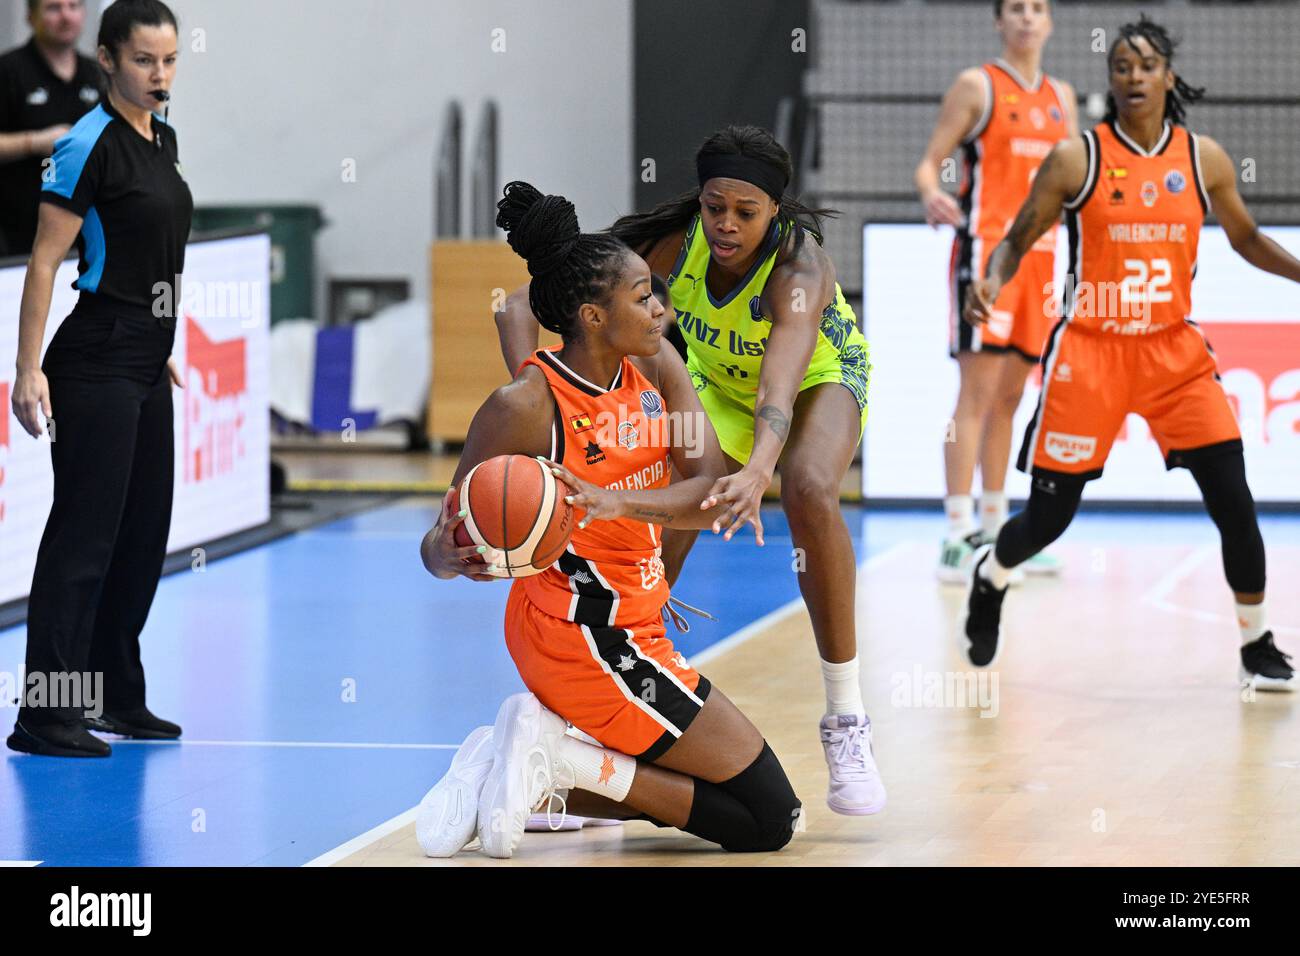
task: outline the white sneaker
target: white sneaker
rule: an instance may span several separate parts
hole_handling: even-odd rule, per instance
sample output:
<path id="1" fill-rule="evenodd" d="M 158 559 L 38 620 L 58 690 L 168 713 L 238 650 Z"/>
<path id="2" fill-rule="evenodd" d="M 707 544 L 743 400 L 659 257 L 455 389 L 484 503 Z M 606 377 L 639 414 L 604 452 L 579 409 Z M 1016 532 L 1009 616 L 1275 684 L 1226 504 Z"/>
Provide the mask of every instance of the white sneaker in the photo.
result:
<path id="1" fill-rule="evenodd" d="M 846 815 L 867 815 L 877 813 L 884 809 L 887 799 L 886 792 L 873 756 L 870 719 L 863 715 L 824 716 L 820 725 L 822 742 L 830 774 L 830 780 L 827 804 L 834 812 Z"/>
<path id="2" fill-rule="evenodd" d="M 480 793 L 493 763 L 493 727 L 483 726 L 472 731 L 457 751 L 446 774 L 426 794 L 421 802 L 416 820 L 416 837 L 427 857 L 450 858 L 466 846 L 475 836 Z"/>
<path id="3" fill-rule="evenodd" d="M 945 584 L 962 584 L 969 576 L 969 570 L 974 552 L 982 542 L 982 531 L 976 530 L 964 536 L 955 538 L 945 538 L 941 550 L 940 558 L 936 573 L 939 581 Z"/>
<path id="4" fill-rule="evenodd" d="M 484 784 L 479 802 L 477 829 L 483 851 L 493 858 L 510 858 L 522 839 L 529 815 L 559 787 L 572 787 L 572 771 L 559 760 L 556 747 L 567 726 L 564 720 L 544 707 L 532 693 L 521 693 L 508 698 L 499 711 L 493 733 L 495 760 Z"/>

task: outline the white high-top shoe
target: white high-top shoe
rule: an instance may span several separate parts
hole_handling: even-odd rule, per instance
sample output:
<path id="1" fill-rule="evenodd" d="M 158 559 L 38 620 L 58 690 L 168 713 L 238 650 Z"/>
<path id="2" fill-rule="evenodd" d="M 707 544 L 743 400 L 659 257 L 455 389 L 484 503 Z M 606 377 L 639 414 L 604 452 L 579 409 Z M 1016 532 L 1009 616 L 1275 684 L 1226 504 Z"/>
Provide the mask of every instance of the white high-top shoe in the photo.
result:
<path id="1" fill-rule="evenodd" d="M 510 858 L 521 840 L 530 813 L 558 789 L 573 787 L 572 769 L 558 757 L 557 746 L 566 729 L 566 721 L 543 706 L 532 693 L 522 693 L 508 698 L 499 711 L 493 733 L 495 760 L 484 784 L 479 802 L 477 829 L 482 848 L 487 855 L 497 858 Z"/>
<path id="2" fill-rule="evenodd" d="M 871 743 L 871 726 L 868 716 L 862 715 L 824 716 L 820 725 L 822 741 L 830 773 L 830 780 L 827 804 L 834 812 L 847 815 L 865 815 L 877 813 L 884 809 L 887 800 L 885 788 L 874 760 Z"/>
<path id="3" fill-rule="evenodd" d="M 416 837 L 427 856 L 438 858 L 451 857 L 472 840 L 475 835 L 480 794 L 493 762 L 493 727 L 483 726 L 472 731 L 457 751 L 446 774 L 426 794 L 421 802 L 416 821 Z"/>

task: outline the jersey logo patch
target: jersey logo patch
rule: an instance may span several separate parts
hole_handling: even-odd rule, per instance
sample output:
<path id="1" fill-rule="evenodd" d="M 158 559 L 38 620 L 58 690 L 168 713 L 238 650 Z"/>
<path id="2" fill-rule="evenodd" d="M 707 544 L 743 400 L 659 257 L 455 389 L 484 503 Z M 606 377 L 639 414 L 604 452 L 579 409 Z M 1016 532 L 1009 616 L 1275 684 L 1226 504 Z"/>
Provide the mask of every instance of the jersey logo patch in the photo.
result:
<path id="1" fill-rule="evenodd" d="M 84 103 L 91 104 L 99 103 L 100 95 L 98 89 L 92 86 L 83 86 L 79 92 L 79 97 Z"/>
<path id="2" fill-rule="evenodd" d="M 39 87 L 27 96 L 26 102 L 30 105 L 43 105 L 47 103 L 49 98 L 48 91 L 43 87 Z"/>
<path id="3" fill-rule="evenodd" d="M 630 451 L 636 449 L 638 442 L 638 435 L 636 427 L 633 423 L 624 421 L 618 425 L 618 443 Z"/>
<path id="4" fill-rule="evenodd" d="M 592 465 L 605 460 L 605 456 L 599 446 L 593 442 L 589 441 L 585 447 L 586 461 L 586 465 Z"/>
<path id="5" fill-rule="evenodd" d="M 647 418 L 652 419 L 657 419 L 663 414 L 663 405 L 660 395 L 656 392 L 652 390 L 643 390 L 640 394 L 640 403 L 643 411 Z"/>
<path id="6" fill-rule="evenodd" d="M 1158 190 L 1156 184 L 1152 181 L 1148 180 L 1143 183 L 1140 192 L 1140 197 L 1145 206 L 1152 207 L 1155 203 L 1158 197 Z"/>
<path id="7" fill-rule="evenodd" d="M 1182 173 L 1178 170 L 1174 169 L 1169 171 L 1164 179 L 1165 188 L 1172 194 L 1176 194 L 1182 191 L 1186 185 L 1186 180 Z"/>
<path id="8" fill-rule="evenodd" d="M 593 426 L 590 418 L 588 414 L 584 413 L 579 415 L 571 417 L 570 422 L 574 433 L 579 433 L 583 431 L 590 430 Z"/>

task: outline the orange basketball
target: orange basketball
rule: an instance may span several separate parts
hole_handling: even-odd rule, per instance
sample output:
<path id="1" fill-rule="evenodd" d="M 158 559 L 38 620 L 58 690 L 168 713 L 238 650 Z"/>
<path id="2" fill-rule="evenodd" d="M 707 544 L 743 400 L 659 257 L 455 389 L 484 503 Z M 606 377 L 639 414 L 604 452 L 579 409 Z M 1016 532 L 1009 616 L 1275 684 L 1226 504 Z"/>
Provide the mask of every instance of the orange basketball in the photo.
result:
<path id="1" fill-rule="evenodd" d="M 456 504 L 469 512 L 455 531 L 457 545 L 486 545 L 505 554 L 503 577 L 523 577 L 539 573 L 552 565 L 564 551 L 575 525 L 572 507 L 563 500 L 572 491 L 537 459 L 518 454 L 498 456 L 480 463 L 466 474 L 459 488 Z"/>

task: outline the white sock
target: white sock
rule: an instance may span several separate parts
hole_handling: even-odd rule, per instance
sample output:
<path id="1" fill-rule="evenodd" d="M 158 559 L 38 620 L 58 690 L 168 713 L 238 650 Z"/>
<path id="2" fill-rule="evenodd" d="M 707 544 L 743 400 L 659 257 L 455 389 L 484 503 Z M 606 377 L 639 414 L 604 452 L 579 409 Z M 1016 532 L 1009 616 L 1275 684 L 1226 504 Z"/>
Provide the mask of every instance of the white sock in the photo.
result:
<path id="1" fill-rule="evenodd" d="M 861 692 L 858 658 L 856 656 L 849 661 L 841 663 L 821 661 L 826 697 L 826 715 L 831 716 L 865 714 L 865 707 Z"/>
<path id="2" fill-rule="evenodd" d="M 980 566 L 981 577 L 1000 590 L 1004 589 L 1008 586 L 1010 569 L 1003 567 L 997 560 L 995 551 L 991 549 L 986 560 Z"/>
<path id="3" fill-rule="evenodd" d="M 994 538 L 1008 518 L 1008 499 L 1005 491 L 982 491 L 980 501 L 980 511 L 981 527 L 985 534 Z"/>
<path id="4" fill-rule="evenodd" d="M 955 540 L 963 537 L 975 530 L 973 500 L 970 494 L 964 495 L 949 495 L 944 498 L 944 505 L 948 520 L 948 537 Z"/>
<path id="5" fill-rule="evenodd" d="M 1236 603 L 1236 610 L 1243 646 L 1262 637 L 1266 630 L 1265 617 L 1265 604 L 1262 602 L 1258 604 L 1251 605 Z"/>
<path id="6" fill-rule="evenodd" d="M 568 764 L 572 771 L 573 780 L 560 779 L 561 786 L 568 786 L 602 795 L 618 802 L 623 802 L 629 793 L 638 762 L 628 755 L 567 736 L 559 741 L 557 748 L 559 756 Z"/>

